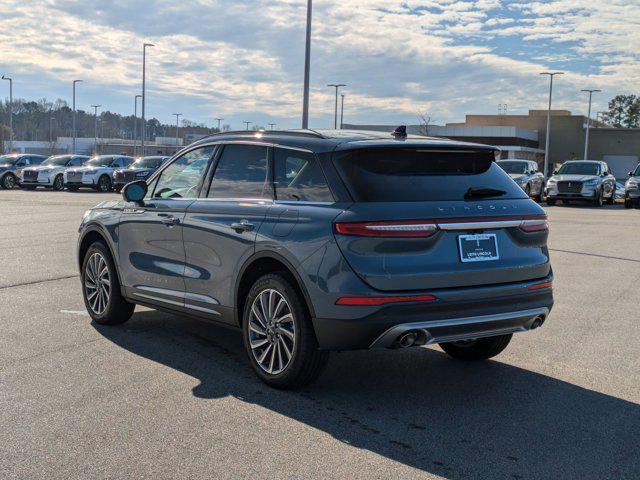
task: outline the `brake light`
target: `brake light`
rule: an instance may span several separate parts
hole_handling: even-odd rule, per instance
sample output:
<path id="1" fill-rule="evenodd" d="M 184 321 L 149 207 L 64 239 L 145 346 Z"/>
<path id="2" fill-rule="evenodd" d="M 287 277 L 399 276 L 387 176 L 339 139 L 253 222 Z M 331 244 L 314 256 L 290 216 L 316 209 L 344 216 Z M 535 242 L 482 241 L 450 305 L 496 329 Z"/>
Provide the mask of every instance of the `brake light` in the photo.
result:
<path id="1" fill-rule="evenodd" d="M 523 220 L 519 227 L 523 231 L 529 233 L 543 231 L 548 230 L 548 221 L 546 217 L 541 217 L 538 219 L 527 219 Z"/>
<path id="2" fill-rule="evenodd" d="M 411 296 L 392 296 L 372 297 L 368 296 L 364 297 L 341 297 L 336 302 L 337 305 L 352 306 L 379 306 L 394 303 L 419 302 L 429 302 L 437 300 L 437 297 L 430 295 L 415 295 Z"/>
<path id="3" fill-rule="evenodd" d="M 433 235 L 437 232 L 438 228 L 435 223 L 427 223 L 423 221 L 388 221 L 384 222 L 369 222 L 347 223 L 335 223 L 335 229 L 336 233 L 348 235 L 375 237 L 397 237 L 401 238 L 414 237 L 429 237 Z"/>
<path id="4" fill-rule="evenodd" d="M 542 282 L 540 283 L 534 284 L 528 287 L 528 290 L 536 290 L 546 288 L 552 288 L 553 284 L 553 279 L 549 281 Z"/>

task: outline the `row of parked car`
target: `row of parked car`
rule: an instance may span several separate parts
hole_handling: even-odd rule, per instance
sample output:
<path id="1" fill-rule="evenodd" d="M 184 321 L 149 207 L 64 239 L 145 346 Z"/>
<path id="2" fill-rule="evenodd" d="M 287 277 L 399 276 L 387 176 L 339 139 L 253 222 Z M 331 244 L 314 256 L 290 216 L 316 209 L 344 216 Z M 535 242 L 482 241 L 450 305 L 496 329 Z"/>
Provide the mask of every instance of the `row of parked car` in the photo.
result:
<path id="1" fill-rule="evenodd" d="M 573 202 L 587 202 L 599 207 L 604 204 L 624 203 L 626 208 L 640 205 L 640 193 L 638 186 L 640 179 L 640 164 L 634 171 L 628 172 L 629 178 L 625 184 L 617 181 L 606 162 L 589 160 L 575 161 L 566 161 L 545 183 L 544 176 L 539 170 L 536 162 L 527 160 L 499 160 L 498 164 L 529 196 L 541 202 L 545 201 L 549 205 L 554 205 L 560 200 L 564 205 Z"/>
<path id="2" fill-rule="evenodd" d="M 132 181 L 145 179 L 158 169 L 170 157 L 164 156 L 147 156 L 138 158 L 122 155 L 101 155 L 92 157 L 81 155 L 63 155 L 47 156 L 31 154 L 0 155 L 0 188 L 7 189 L 18 187 L 32 190 L 40 186 L 56 190 L 66 189 L 73 191 L 83 188 L 90 188 L 101 192 L 120 191 L 124 185 Z"/>
<path id="3" fill-rule="evenodd" d="M 164 156 L 147 156 L 138 158 L 122 155 L 101 155 L 92 157 L 81 155 L 58 155 L 49 157 L 31 154 L 0 155 L 0 188 L 9 189 L 19 186 L 24 189 L 34 189 L 40 186 L 58 190 L 66 189 L 72 191 L 82 188 L 91 188 L 102 192 L 119 191 L 129 182 L 146 179 L 171 157 Z M 566 161 L 546 182 L 535 161 L 510 159 L 497 161 L 498 165 L 531 197 L 552 206 L 561 201 L 565 204 L 572 202 L 589 202 L 595 205 L 622 203 L 628 208 L 640 205 L 640 164 L 630 173 L 626 184 L 616 181 L 605 161 Z"/>

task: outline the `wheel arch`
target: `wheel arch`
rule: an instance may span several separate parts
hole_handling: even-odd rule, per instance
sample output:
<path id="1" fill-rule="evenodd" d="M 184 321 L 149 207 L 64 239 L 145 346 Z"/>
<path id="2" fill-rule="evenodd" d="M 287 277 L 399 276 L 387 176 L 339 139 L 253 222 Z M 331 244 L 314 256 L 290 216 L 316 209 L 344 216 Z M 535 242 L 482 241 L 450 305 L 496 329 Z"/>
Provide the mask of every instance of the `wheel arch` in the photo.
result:
<path id="1" fill-rule="evenodd" d="M 288 276 L 293 286 L 303 299 L 306 307 L 312 318 L 316 315 L 308 292 L 305 285 L 295 267 L 287 259 L 280 255 L 273 252 L 260 252 L 255 254 L 246 261 L 241 268 L 236 279 L 234 291 L 235 320 L 237 325 L 241 326 L 245 299 L 254 282 L 260 277 L 266 274 L 276 272 L 281 272 Z"/>
<path id="2" fill-rule="evenodd" d="M 120 275 L 118 257 L 115 255 L 113 246 L 108 237 L 109 237 L 98 225 L 91 225 L 82 233 L 78 243 L 78 259 L 79 271 L 82 272 L 82 266 L 86 253 L 91 245 L 97 241 L 101 241 L 108 249 L 114 263 L 120 286 L 123 286 Z"/>

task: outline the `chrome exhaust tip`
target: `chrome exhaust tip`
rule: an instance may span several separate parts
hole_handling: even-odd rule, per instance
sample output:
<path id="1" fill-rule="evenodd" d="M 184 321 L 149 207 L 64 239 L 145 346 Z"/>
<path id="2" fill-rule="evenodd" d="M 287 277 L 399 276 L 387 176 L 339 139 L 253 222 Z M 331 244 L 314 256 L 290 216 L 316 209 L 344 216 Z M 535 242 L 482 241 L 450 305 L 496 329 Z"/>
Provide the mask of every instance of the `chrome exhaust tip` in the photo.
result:
<path id="1" fill-rule="evenodd" d="M 541 327 L 545 320 L 545 316 L 543 315 L 538 315 L 533 321 L 530 328 L 532 330 Z"/>

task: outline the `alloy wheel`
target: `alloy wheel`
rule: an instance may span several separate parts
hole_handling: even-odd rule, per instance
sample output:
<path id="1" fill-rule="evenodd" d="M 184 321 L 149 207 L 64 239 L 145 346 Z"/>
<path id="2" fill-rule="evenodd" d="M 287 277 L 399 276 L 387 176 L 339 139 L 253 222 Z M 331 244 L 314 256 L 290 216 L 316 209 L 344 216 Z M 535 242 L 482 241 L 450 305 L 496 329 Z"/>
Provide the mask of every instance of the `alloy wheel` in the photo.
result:
<path id="1" fill-rule="evenodd" d="M 61 175 L 57 175 L 59 176 L 55 177 L 53 185 L 53 189 L 57 191 L 62 190 L 64 185 L 63 184 L 63 178 Z"/>
<path id="2" fill-rule="evenodd" d="M 105 192 L 109 191 L 110 187 L 110 182 L 108 177 L 104 176 L 100 178 L 99 183 L 99 187 L 100 191 Z"/>
<path id="3" fill-rule="evenodd" d="M 256 362 L 264 372 L 274 375 L 281 373 L 287 368 L 296 350 L 296 328 L 291 308 L 284 296 L 274 289 L 265 289 L 258 294 L 252 303 L 248 321 L 249 344 L 254 358 Z"/>
<path id="4" fill-rule="evenodd" d="M 101 253 L 95 252 L 90 257 L 86 265 L 84 279 L 85 294 L 91 309 L 97 315 L 101 315 L 106 311 L 109 301 L 111 286 L 111 280 L 106 260 Z"/>
<path id="5" fill-rule="evenodd" d="M 14 176 L 10 174 L 7 174 L 3 180 L 3 185 L 5 189 L 12 189 L 16 186 L 16 181 Z"/>

